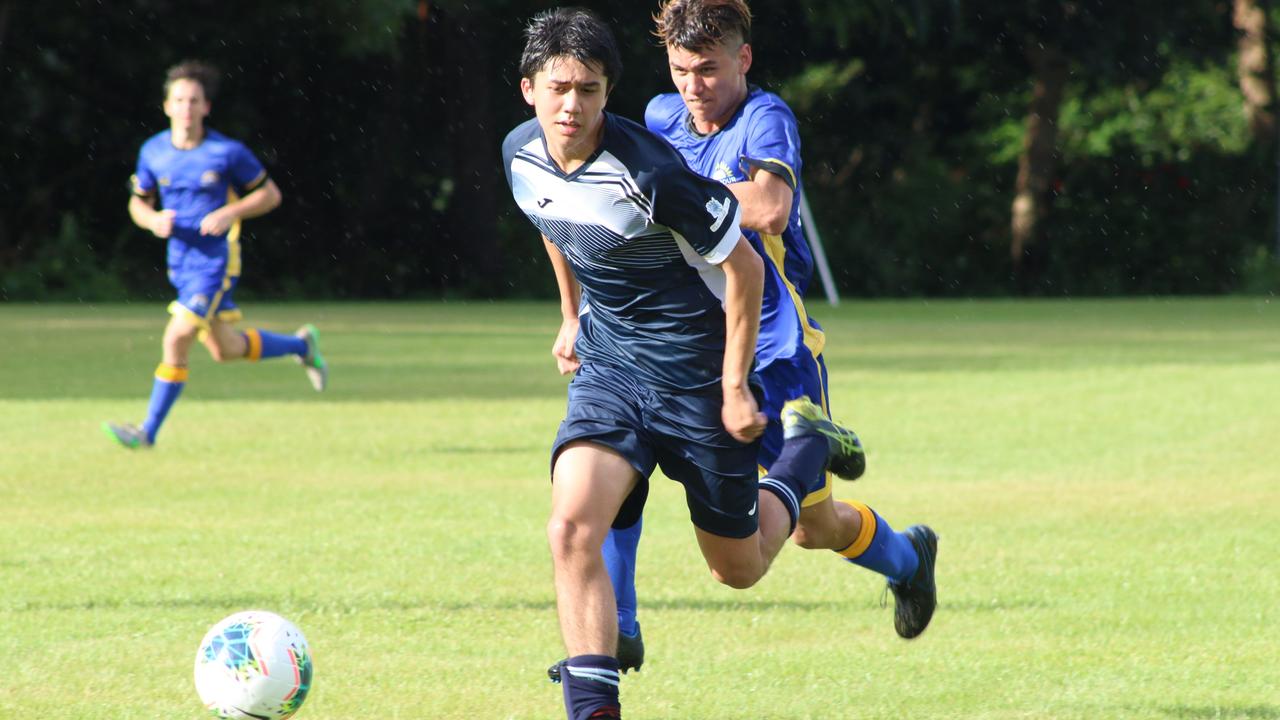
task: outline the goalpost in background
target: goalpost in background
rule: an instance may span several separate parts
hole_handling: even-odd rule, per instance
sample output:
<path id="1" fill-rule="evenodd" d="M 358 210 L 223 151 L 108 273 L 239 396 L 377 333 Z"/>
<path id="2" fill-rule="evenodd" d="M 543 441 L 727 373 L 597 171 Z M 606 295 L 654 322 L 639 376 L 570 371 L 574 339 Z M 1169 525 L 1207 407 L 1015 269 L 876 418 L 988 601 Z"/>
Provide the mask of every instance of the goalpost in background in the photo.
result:
<path id="1" fill-rule="evenodd" d="M 813 218 L 807 199 L 807 194 L 801 192 L 799 210 L 802 223 L 802 230 L 811 250 L 825 293 L 828 303 L 832 306 L 838 306 L 839 298 L 836 288 L 828 263 L 818 228 Z"/>

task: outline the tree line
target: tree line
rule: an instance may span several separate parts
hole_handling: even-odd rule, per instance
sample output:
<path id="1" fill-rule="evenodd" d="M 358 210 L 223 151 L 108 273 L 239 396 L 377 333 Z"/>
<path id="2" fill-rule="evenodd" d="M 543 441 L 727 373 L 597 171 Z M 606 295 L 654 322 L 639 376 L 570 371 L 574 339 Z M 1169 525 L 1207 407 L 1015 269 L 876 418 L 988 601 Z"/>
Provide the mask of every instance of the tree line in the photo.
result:
<path id="1" fill-rule="evenodd" d="M 755 0 L 755 64 L 749 78 L 789 101 L 801 122 L 805 185 L 840 291 L 855 296 L 1097 295 L 1274 291 L 1280 284 L 1275 262 L 1277 150 L 1272 15 L 1262 0 L 1159 2 L 964 0 Z M 506 131 L 531 114 L 519 97 L 516 72 L 523 23 L 546 3 L 511 0 L 288 0 L 270 3 L 155 0 L 0 2 L 0 299 L 167 299 L 162 242 L 131 225 L 125 212 L 128 180 L 141 142 L 168 125 L 159 107 L 164 67 L 196 56 L 216 63 L 226 75 L 207 124 L 250 145 L 286 194 L 281 210 L 246 225 L 244 296 L 293 298 L 551 297 L 553 290 L 540 243 L 509 200 L 497 150 Z M 583 2 L 610 20 L 623 47 L 626 68 L 608 109 L 638 120 L 649 97 L 670 89 L 663 52 L 651 37 L 653 3 Z"/>

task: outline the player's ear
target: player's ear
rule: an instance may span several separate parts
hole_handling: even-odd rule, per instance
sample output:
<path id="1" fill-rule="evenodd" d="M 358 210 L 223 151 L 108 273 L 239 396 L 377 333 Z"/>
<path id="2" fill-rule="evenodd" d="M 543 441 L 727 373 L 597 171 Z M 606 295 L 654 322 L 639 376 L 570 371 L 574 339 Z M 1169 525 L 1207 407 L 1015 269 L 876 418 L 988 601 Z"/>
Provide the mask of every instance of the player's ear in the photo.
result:
<path id="1" fill-rule="evenodd" d="M 742 74 L 746 74 L 749 70 L 751 66 L 753 57 L 751 45 L 745 42 L 738 50 L 738 58 Z"/>
<path id="2" fill-rule="evenodd" d="M 531 106 L 534 105 L 533 82 L 530 78 L 521 78 L 520 87 L 522 95 L 526 103 Z"/>

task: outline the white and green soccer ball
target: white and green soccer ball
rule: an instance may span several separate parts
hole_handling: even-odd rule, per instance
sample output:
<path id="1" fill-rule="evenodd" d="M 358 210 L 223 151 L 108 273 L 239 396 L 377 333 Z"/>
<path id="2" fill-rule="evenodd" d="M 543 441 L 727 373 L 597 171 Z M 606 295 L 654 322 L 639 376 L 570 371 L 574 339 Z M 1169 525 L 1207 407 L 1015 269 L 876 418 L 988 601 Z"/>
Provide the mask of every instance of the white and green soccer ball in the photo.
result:
<path id="1" fill-rule="evenodd" d="M 241 720 L 281 720 L 293 716 L 302 705 L 312 685 L 313 665 L 307 642 L 300 630 L 289 621 L 271 612 L 252 610 L 233 614 L 214 625 L 203 638 L 196 654 L 194 671 L 196 690 L 205 707 L 217 718 Z"/>

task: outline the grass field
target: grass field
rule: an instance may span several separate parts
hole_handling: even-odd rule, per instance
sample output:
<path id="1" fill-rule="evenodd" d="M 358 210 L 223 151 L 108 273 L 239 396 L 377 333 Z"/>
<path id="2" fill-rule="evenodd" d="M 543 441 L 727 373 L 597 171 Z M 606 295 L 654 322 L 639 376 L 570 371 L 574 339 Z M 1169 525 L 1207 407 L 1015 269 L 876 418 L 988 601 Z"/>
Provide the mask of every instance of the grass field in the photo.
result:
<path id="1" fill-rule="evenodd" d="M 939 531 L 940 606 L 930 631 L 913 643 L 897 639 L 876 578 L 825 553 L 786 548 L 763 583 L 745 592 L 719 587 L 701 564 L 678 486 L 659 478 L 651 494 L 640 558 L 639 589 L 649 662 L 622 684 L 628 719 L 1054 718 L 1280 719 L 1280 303 L 1262 299 L 1039 302 L 874 302 L 815 308 L 827 328 L 834 414 L 858 430 L 868 448 L 869 474 L 836 494 L 865 500 L 898 527 L 925 520 Z M 126 453 L 102 436 L 100 421 L 142 419 L 165 317 L 161 305 L 0 307 L 0 718 L 202 718 L 190 677 L 196 645 L 208 626 L 235 610 L 264 607 L 290 617 L 307 633 L 316 659 L 315 686 L 299 718 L 563 718 L 559 689 L 545 681 L 544 668 L 561 655 L 543 526 L 548 509 L 547 450 L 563 408 L 564 385 L 548 354 L 558 317 L 551 304 L 251 305 L 249 320 L 282 332 L 315 319 L 333 369 L 329 393 L 315 395 L 294 362 L 218 366 L 198 352 L 187 388 L 153 452 Z"/>

